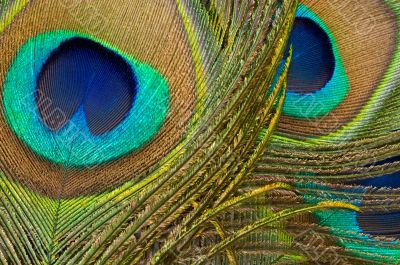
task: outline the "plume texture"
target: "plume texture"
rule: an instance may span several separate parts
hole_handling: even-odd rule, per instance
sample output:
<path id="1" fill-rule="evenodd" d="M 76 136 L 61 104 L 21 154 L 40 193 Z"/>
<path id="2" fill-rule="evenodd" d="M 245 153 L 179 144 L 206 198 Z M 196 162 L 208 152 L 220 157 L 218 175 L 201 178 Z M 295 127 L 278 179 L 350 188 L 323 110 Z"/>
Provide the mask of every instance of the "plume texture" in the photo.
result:
<path id="1" fill-rule="evenodd" d="M 0 0 L 0 264 L 230 264 L 400 264 L 400 44 L 400 5 L 398 0 L 299 0 L 163 0 L 159 1 L 119 0 Z"/>

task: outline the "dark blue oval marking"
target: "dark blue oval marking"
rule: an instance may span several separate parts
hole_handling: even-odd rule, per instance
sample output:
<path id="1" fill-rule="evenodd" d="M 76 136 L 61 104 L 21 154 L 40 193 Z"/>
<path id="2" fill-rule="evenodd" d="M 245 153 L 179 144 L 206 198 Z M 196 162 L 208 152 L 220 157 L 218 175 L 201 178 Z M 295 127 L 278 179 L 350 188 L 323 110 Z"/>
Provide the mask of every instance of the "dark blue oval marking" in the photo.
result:
<path id="1" fill-rule="evenodd" d="M 352 181 L 349 181 L 350 184 L 352 184 L 364 186 L 371 186 L 379 188 L 400 188 L 400 170 L 393 173 L 391 173 L 375 177 L 364 179 Z M 400 161 L 400 156 L 394 156 L 396 157 L 391 157 L 381 161 L 379 161 L 375 163 L 366 165 L 366 167 L 373 166 L 383 165 L 389 163 Z"/>
<path id="2" fill-rule="evenodd" d="M 292 31 L 290 35 L 288 43 L 292 44 L 293 50 L 292 59 L 288 74 L 288 79 L 287 83 L 289 91 L 300 93 L 311 93 L 324 87 L 332 77 L 335 67 L 335 58 L 329 37 L 323 29 L 311 19 L 303 17 L 296 17 Z"/>
<path id="3" fill-rule="evenodd" d="M 400 240 L 400 215 L 399 211 L 394 213 L 371 214 L 365 213 L 357 213 L 357 220 L 362 231 L 365 233 L 375 236 L 387 236 L 396 238 Z"/>
<path id="4" fill-rule="evenodd" d="M 64 127 L 81 106 L 85 114 L 87 125 L 93 135 L 100 135 L 110 131 L 120 124 L 132 106 L 136 92 L 137 82 L 131 67 L 120 55 L 89 39 L 75 37 L 63 42 L 58 48 L 53 51 L 43 66 L 39 75 L 37 83 L 37 95 L 36 100 L 42 120 L 49 129 L 56 131 Z M 52 115 L 57 109 L 62 114 Z"/>

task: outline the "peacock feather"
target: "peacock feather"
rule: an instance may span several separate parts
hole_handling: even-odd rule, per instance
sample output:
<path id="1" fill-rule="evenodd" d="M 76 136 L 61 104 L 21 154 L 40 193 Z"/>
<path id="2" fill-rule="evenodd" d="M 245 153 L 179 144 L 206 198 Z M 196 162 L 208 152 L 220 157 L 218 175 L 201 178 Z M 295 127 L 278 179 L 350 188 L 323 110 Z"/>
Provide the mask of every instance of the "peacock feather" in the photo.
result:
<path id="1" fill-rule="evenodd" d="M 399 156 L 399 37 L 400 6 L 396 0 L 309 1 L 281 0 L 169 0 L 155 1 L 119 0 L 114 1 L 58 0 L 0 0 L 0 264 L 350 264 L 397 264 L 400 259 Z"/>
<path id="2" fill-rule="evenodd" d="M 271 181 L 287 181 L 297 188 L 301 195 L 299 200 L 307 205 L 326 200 L 331 200 L 349 203 L 360 207 L 361 212 L 345 212 L 334 210 L 318 211 L 304 220 L 296 221 L 293 226 L 293 232 L 299 240 L 299 245 L 316 264 L 398 264 L 400 257 L 399 225 L 400 221 L 398 201 L 400 171 L 398 138 L 399 124 L 398 120 L 399 54 L 399 5 L 397 1 L 300 1 L 290 39 L 293 46 L 292 66 L 288 75 L 288 93 L 279 126 L 265 155 L 261 158 L 255 171 L 257 181 L 267 179 Z"/>

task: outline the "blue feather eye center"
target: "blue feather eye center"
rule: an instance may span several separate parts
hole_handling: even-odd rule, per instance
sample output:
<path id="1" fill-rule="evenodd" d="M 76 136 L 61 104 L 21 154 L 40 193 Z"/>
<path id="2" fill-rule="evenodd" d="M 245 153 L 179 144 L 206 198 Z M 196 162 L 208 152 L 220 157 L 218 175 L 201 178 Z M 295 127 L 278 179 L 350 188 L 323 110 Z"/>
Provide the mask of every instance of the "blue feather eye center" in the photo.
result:
<path id="1" fill-rule="evenodd" d="M 332 77 L 335 69 L 335 59 L 331 43 L 329 37 L 321 27 L 311 19 L 303 17 L 296 17 L 293 28 L 289 38 L 289 43 L 292 43 L 293 51 L 291 65 L 289 69 L 287 86 L 289 91 L 300 93 L 311 93 L 324 87 Z"/>
<path id="2" fill-rule="evenodd" d="M 101 135 L 115 128 L 124 118 L 132 106 L 136 92 L 137 83 L 133 72 L 130 66 L 121 56 L 93 41 L 83 38 L 70 38 L 53 51 L 43 66 L 38 78 L 36 92 L 36 103 L 43 122 L 50 130 L 57 131 L 64 127 L 65 125 L 80 108 L 84 112 L 88 128 L 93 135 Z"/>
<path id="3" fill-rule="evenodd" d="M 400 239 L 400 212 L 376 213 L 374 214 L 362 212 L 358 212 L 356 215 L 357 222 L 359 223 L 359 227 L 363 233 L 369 234 L 375 236 L 390 236 L 395 238 Z M 383 188 L 400 189 L 400 170 L 395 172 L 371 178 L 364 179 L 355 181 L 350 181 L 349 183 L 358 185 L 367 186 L 371 186 L 375 188 Z M 367 167 L 372 166 L 383 165 L 400 161 L 400 156 L 395 156 L 364 166 Z"/>

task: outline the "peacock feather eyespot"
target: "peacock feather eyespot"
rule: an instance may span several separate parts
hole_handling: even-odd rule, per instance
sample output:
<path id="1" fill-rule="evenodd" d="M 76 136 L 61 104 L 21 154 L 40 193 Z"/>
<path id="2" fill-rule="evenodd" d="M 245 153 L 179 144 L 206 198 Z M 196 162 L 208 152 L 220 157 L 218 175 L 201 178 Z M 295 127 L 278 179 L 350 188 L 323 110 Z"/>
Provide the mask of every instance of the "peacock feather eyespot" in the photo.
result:
<path id="1" fill-rule="evenodd" d="M 349 84 L 337 44 L 333 35 L 326 24 L 314 13 L 306 5 L 300 4 L 297 10 L 293 28 L 288 43 L 292 45 L 293 55 L 288 75 L 288 92 L 283 111 L 285 115 L 303 119 L 311 119 L 326 115 L 338 106 L 343 100 L 347 94 L 349 89 Z"/>
<path id="2" fill-rule="evenodd" d="M 161 127 L 168 113 L 169 101 L 168 84 L 164 77 L 150 66 L 139 62 L 88 36 L 68 31 L 56 31 L 41 34 L 30 39 L 19 50 L 6 76 L 3 92 L 3 102 L 7 121 L 16 134 L 36 153 L 51 161 L 67 167 L 73 166 L 86 167 L 110 161 L 136 150 L 151 140 Z M 43 139 L 48 139 L 47 144 L 43 145 Z"/>
<path id="3" fill-rule="evenodd" d="M 13 153 L 2 158 L 5 167 L 21 183 L 50 197 L 58 197 L 62 190 L 63 197 L 74 197 L 101 191 L 153 174 L 168 161 L 187 138 L 189 129 L 194 129 L 195 112 L 205 97 L 199 94 L 200 65 L 194 55 L 186 28 L 176 3 L 170 1 L 161 7 L 154 1 L 142 5 L 138 2 L 122 1 L 118 7 L 109 7 L 107 2 L 101 1 L 94 3 L 64 1 L 50 2 L 43 3 L 31 2 L 15 16 L 11 23 L 2 31 L 0 55 L 4 67 L 0 67 L 1 101 L 2 112 L 0 116 L 2 146 Z M 92 19 L 91 9 L 104 22 L 98 31 L 86 26 L 84 18 Z M 124 10 L 140 14 L 155 13 L 147 19 L 137 16 L 121 21 L 125 15 Z M 49 14 L 46 5 L 60 11 Z M 46 23 L 36 20 L 37 15 L 46 17 Z M 127 30 L 116 30 L 123 26 Z"/>
<path id="4" fill-rule="evenodd" d="M 289 91 L 286 103 L 286 108 L 279 127 L 279 131 L 293 138 L 317 138 L 321 136 L 327 136 L 322 139 L 338 139 L 355 135 L 363 132 L 355 132 L 356 128 L 361 128 L 369 117 L 380 114 L 371 107 L 379 101 L 385 87 L 389 89 L 395 77 L 395 69 L 398 65 L 396 47 L 397 12 L 390 0 L 379 3 L 368 1 L 362 6 L 356 1 L 347 2 L 333 1 L 324 4 L 306 0 L 301 0 L 296 14 L 298 21 L 307 19 L 320 29 L 314 30 L 308 29 L 310 33 L 314 34 L 313 38 L 300 37 L 306 26 L 302 26 L 303 31 L 299 31 L 300 27 L 294 23 L 291 41 L 296 44 L 295 36 L 300 35 L 296 42 L 301 45 L 297 51 L 305 60 L 296 60 L 296 49 L 293 47 L 293 62 L 288 82 Z M 314 65 L 310 62 L 318 64 L 332 62 L 329 55 L 321 62 L 316 61 L 321 52 L 317 53 L 315 47 L 326 48 L 319 51 L 327 51 L 330 46 L 335 58 L 334 63 L 328 63 L 332 66 L 317 69 L 326 69 L 322 72 L 312 71 Z M 317 82 L 313 89 L 297 89 L 290 85 L 290 81 L 294 82 L 295 71 L 299 71 L 297 76 L 303 79 L 307 76 L 307 83 Z M 304 45 L 308 41 L 320 39 L 308 53 L 300 53 Z M 321 38 L 321 34 L 315 35 L 319 30 L 322 30 L 329 39 L 329 44 Z M 335 68 L 332 77 L 328 80 L 330 68 Z M 381 19 L 371 16 L 375 11 Z M 316 89 L 327 81 L 324 87 Z"/>

